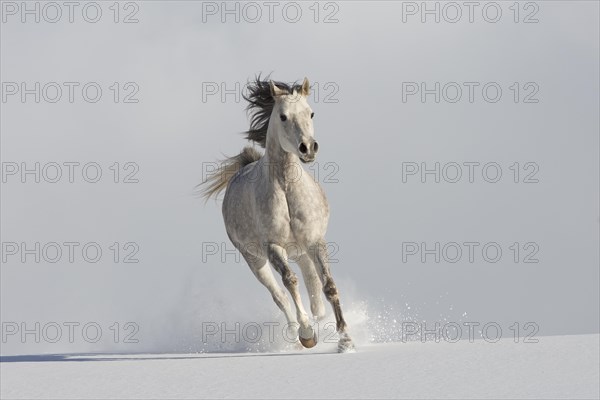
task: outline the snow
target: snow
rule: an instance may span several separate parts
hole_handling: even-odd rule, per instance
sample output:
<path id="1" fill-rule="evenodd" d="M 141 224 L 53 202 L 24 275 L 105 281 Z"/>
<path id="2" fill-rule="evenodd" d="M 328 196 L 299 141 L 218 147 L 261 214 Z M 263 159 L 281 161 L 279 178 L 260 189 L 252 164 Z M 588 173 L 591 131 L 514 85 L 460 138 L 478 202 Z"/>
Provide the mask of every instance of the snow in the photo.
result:
<path id="1" fill-rule="evenodd" d="M 402 342 L 362 345 L 355 354 L 334 354 L 332 345 L 322 345 L 310 350 L 275 353 L 136 354 L 93 354 L 14 356 L 4 356 L 0 364 L 1 394 L 2 399 L 18 398 L 261 398 L 599 398 L 600 334 L 539 337 L 539 343 L 516 343 L 510 338 L 493 343 L 482 340 L 450 342 Z"/>

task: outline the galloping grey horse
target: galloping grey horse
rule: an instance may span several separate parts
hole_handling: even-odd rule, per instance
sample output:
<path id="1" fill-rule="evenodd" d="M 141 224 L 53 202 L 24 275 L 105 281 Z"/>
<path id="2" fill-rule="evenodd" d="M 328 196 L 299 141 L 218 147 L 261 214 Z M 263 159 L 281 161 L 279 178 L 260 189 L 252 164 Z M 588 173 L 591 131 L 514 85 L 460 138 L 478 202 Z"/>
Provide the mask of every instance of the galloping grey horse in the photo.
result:
<path id="1" fill-rule="evenodd" d="M 319 147 L 314 138 L 312 119 L 314 115 L 307 101 L 310 87 L 306 77 L 301 85 L 261 80 L 259 75 L 248 87 L 248 94 L 243 96 L 249 103 L 247 110 L 252 113 L 250 130 L 246 132 L 248 139 L 260 144 L 265 150 L 264 156 L 251 147 L 247 147 L 239 154 L 224 161 L 220 169 L 204 181 L 203 195 L 208 199 L 226 189 L 222 209 L 227 234 L 234 245 L 241 253 L 256 277 L 270 292 L 275 302 L 287 318 L 289 331 L 307 349 L 317 344 L 317 335 L 310 322 L 301 300 L 297 277 L 288 264 L 288 257 L 294 259 L 300 267 L 310 298 L 311 312 L 318 321 L 326 315 L 321 295 L 322 290 L 333 308 L 339 337 L 338 352 L 346 352 L 354 349 L 341 308 L 337 289 L 330 271 L 324 237 L 328 223 L 329 211 L 327 200 L 323 190 L 310 174 L 306 173 L 298 161 L 305 163 L 314 161 Z M 269 265 L 279 273 L 294 302 L 296 311 L 294 316 L 287 296 L 277 282 Z"/>

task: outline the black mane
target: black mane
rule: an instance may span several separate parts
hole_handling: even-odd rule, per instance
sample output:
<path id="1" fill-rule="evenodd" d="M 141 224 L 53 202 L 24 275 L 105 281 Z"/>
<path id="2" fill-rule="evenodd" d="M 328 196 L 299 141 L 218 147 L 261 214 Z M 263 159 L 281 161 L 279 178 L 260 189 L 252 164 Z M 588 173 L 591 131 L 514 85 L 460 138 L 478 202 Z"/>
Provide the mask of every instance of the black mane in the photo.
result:
<path id="1" fill-rule="evenodd" d="M 266 137 L 269 124 L 269 120 L 274 107 L 275 101 L 271 93 L 269 82 L 269 75 L 262 81 L 259 73 L 253 82 L 247 83 L 247 95 L 243 93 L 243 98 L 249 103 L 245 110 L 251 115 L 250 124 L 250 129 L 243 134 L 246 134 L 246 139 L 251 140 L 259 144 L 264 148 L 266 144 Z M 296 83 L 290 84 L 276 81 L 272 81 L 277 87 L 287 92 L 287 94 L 291 94 L 295 91 L 301 91 L 301 85 Z"/>

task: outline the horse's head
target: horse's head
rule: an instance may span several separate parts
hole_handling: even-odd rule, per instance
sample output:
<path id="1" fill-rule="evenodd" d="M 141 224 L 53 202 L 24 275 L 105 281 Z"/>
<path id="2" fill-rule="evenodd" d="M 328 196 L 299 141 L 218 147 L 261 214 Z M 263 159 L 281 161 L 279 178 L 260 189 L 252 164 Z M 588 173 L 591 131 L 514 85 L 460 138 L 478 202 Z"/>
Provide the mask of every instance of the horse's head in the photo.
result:
<path id="1" fill-rule="evenodd" d="M 271 93 L 275 101 L 269 124 L 273 124 L 281 146 L 286 151 L 297 155 L 301 161 L 306 163 L 314 161 L 318 148 L 318 144 L 315 140 L 312 119 L 314 115 L 307 101 L 310 89 L 309 81 L 305 78 L 299 90 L 298 91 L 295 87 L 291 93 L 277 87 L 273 80 L 269 82 Z"/>

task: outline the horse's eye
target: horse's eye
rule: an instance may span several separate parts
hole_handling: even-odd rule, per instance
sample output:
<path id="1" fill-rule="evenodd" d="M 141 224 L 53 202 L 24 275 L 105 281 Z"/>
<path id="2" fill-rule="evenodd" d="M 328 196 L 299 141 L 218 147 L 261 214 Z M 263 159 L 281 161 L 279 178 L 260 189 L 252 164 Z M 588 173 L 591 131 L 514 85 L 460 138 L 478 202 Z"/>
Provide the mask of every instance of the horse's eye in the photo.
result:
<path id="1" fill-rule="evenodd" d="M 312 112 L 311 115 L 311 120 L 314 116 L 314 112 Z"/>
<path id="2" fill-rule="evenodd" d="M 280 117 L 281 121 L 285 121 L 287 120 L 287 116 L 283 114 L 281 114 Z"/>

